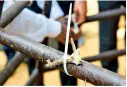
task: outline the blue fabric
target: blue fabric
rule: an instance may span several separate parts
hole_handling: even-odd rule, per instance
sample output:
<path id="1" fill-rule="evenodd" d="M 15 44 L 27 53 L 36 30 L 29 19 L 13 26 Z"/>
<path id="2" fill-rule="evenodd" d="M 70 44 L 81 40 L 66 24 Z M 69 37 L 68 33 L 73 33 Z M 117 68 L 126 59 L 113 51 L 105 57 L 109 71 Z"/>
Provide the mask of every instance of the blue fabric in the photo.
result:
<path id="1" fill-rule="evenodd" d="M 15 51 L 12 49 L 6 46 L 3 46 L 3 50 L 6 54 L 8 59 L 9 62 L 15 54 Z"/>

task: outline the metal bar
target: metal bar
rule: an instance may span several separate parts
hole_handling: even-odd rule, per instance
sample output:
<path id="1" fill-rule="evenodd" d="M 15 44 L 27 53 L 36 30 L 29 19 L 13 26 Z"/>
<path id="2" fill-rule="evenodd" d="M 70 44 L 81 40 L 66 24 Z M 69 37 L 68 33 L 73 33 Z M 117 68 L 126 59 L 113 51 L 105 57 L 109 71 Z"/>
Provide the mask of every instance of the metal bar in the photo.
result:
<path id="1" fill-rule="evenodd" d="M 14 59 L 13 57 L 12 60 L 8 63 L 6 68 L 1 72 L 0 73 L 0 85 L 3 85 L 7 80 L 14 72 L 15 70 L 24 59 L 26 56 L 21 54 L 22 53 L 17 52 L 15 56 L 14 55 Z"/>
<path id="2" fill-rule="evenodd" d="M 88 62 L 96 61 L 97 60 L 112 60 L 112 59 L 117 57 L 120 56 L 125 55 L 126 54 L 126 50 L 125 49 L 123 50 L 112 50 L 105 52 L 104 52 L 99 55 L 93 56 L 82 58 L 82 60 L 84 60 Z M 54 66 L 58 66 L 57 65 L 63 64 L 63 60 L 60 60 L 54 63 L 50 64 L 50 66 L 48 65 L 49 66 L 45 66 L 46 71 L 49 71 L 54 69 L 53 65 Z M 69 62 L 69 61 L 68 60 L 68 62 Z"/>
<path id="3" fill-rule="evenodd" d="M 37 70 L 38 68 L 38 74 L 37 74 L 34 76 L 38 75 L 37 76 L 35 79 L 34 81 L 34 79 L 33 77 L 34 82 L 33 83 L 32 85 L 38 86 L 42 85 L 41 86 L 45 85 L 43 83 L 43 77 L 42 73 L 44 72 L 44 61 L 42 64 L 40 61 L 36 60 L 36 66 L 35 66 Z M 29 82 L 29 81 L 28 80 L 28 82 Z M 29 84 L 28 83 L 28 85 L 29 85 Z"/>
<path id="4" fill-rule="evenodd" d="M 38 69 L 35 68 L 32 73 L 32 75 L 31 75 L 29 80 L 28 81 L 25 85 L 27 86 L 31 86 L 35 84 L 34 83 L 37 78 L 39 74 L 39 73 Z"/>
<path id="5" fill-rule="evenodd" d="M 29 1 L 18 1 L 13 4 L 15 5 L 13 5 L 6 10 L 6 11 L 2 13 L 2 15 L 0 23 L 0 27 L 4 28 L 17 16 L 29 3 Z"/>
<path id="6" fill-rule="evenodd" d="M 28 5 L 28 1 L 26 2 L 27 1 L 23 2 L 19 2 L 19 1 L 15 3 L 13 3 L 15 4 L 11 6 L 7 11 L 3 13 L 4 15 L 2 17 L 2 24 L 5 24 L 1 26 L 3 26 L 3 27 L 7 25 L 8 23 L 5 21 L 10 21 L 11 23 L 11 19 L 12 21 L 15 17 L 16 16 L 21 12 L 24 8 L 25 7 Z M 3 83 L 2 81 L 3 85 L 7 79 L 12 75 L 15 70 L 24 59 L 26 56 L 22 54 L 23 55 L 19 54 L 18 56 L 14 56 L 16 57 L 10 61 L 9 65 L 9 69 L 13 70 L 12 71 L 8 70 L 8 67 L 2 71 L 7 73 L 4 74 L 9 73 L 7 75 L 6 77 L 5 75 L 1 72 L 3 75 L 2 76 L 5 76 L 4 78 L 2 77 L 3 79 L 2 78 Z M 13 11 L 15 11 L 11 18 L 9 18 L 9 20 L 6 18 L 11 16 L 7 16 L 13 13 L 9 13 Z M 48 4 L 49 3 L 46 3 L 46 7 Z"/>
<path id="7" fill-rule="evenodd" d="M 62 56 L 63 56 L 63 52 L 61 52 L 52 48 L 36 42 L 36 41 L 30 39 L 23 36 L 14 35 L 6 33 L 7 32 L 0 31 L 0 43 L 1 43 L 10 47 L 16 50 L 21 52 L 22 53 L 32 57 L 39 60 L 40 61 L 46 60 L 50 59 L 51 61 L 60 60 L 61 60 Z M 125 86 L 126 85 L 126 81 L 124 77 L 110 71 L 106 69 L 98 67 L 98 66 L 91 64 L 85 61 L 82 61 L 82 64 L 78 66 L 74 64 L 67 64 L 67 66 L 69 74 L 73 75 L 73 76 L 78 78 L 82 80 L 85 80 L 95 85 L 110 85 L 114 86 L 121 85 Z M 59 65 L 56 67 L 61 70 L 62 72 L 63 70 L 63 66 Z"/>
<path id="8" fill-rule="evenodd" d="M 97 21 L 102 20 L 111 19 L 117 17 L 119 17 L 121 15 L 125 15 L 126 13 L 126 8 L 116 8 L 118 9 L 106 10 L 108 11 L 103 11 L 95 15 L 89 16 L 86 17 L 86 21 L 78 25 L 81 26 L 83 23 L 90 22 L 94 21 L 99 20 Z M 65 21 L 64 21 L 62 22 L 67 23 L 65 22 L 66 21 L 68 16 L 65 16 L 64 20 L 65 19 Z M 63 19 L 62 17 L 61 19 Z"/>
<path id="9" fill-rule="evenodd" d="M 126 54 L 126 50 L 111 50 L 100 54 L 100 55 L 97 55 L 97 56 L 85 57 L 85 58 L 82 58 L 84 60 L 89 62 L 97 61 L 97 60 L 107 60 L 107 59 L 112 59 L 112 58 L 115 58 L 119 56 L 121 56 Z M 52 70 L 55 70 L 56 68 L 45 68 L 46 73 L 47 71 L 52 71 Z M 38 75 L 38 72 L 36 72 L 37 73 L 32 75 L 32 77 L 34 77 L 34 78 L 32 78 L 32 80 L 36 79 L 36 77 Z M 33 83 L 33 81 L 31 81 L 29 82 L 29 85 Z M 30 80 L 31 80 L 31 79 Z M 28 85 L 27 86 L 28 86 Z"/>
<path id="10" fill-rule="evenodd" d="M 97 56 L 87 57 L 88 58 L 83 58 L 84 60 L 89 62 L 99 60 L 110 59 L 116 57 L 118 56 L 116 55 L 120 55 L 118 54 L 122 55 L 126 53 L 126 51 L 124 50 L 120 50 L 122 51 L 118 51 L 114 52 L 116 51 L 109 52 L 111 51 L 103 53 Z M 13 72 L 12 70 L 11 72 L 8 70 L 4 70 L 9 74 L 6 78 L 6 79 L 10 77 L 11 76 L 18 65 L 21 63 L 20 57 L 17 57 L 17 60 L 15 57 L 15 59 L 14 61 L 13 59 L 11 64 L 13 64 L 9 66 L 11 67 L 12 66 L 14 66 Z M 18 63 L 15 67 L 14 65 L 15 61 L 16 60 L 18 61 L 19 64 Z M 53 70 L 55 69 L 46 69 L 46 71 Z M 123 12 L 122 10 L 121 13 Z M 14 6 L 15 6 L 15 5 L 14 4 Z M 22 56 L 23 56 L 23 55 L 22 54 Z M 23 61 L 23 60 L 22 59 L 22 61 Z M 10 72 L 7 72 L 8 71 Z"/>
<path id="11" fill-rule="evenodd" d="M 3 29 L 4 28 L 18 15 L 29 3 L 29 1 L 18 1 L 13 4 L 15 5 L 13 5 L 4 12 L 3 13 L 1 18 L 0 25 Z M 13 74 L 15 70 L 24 59 L 25 57 L 25 55 L 22 55 L 19 53 L 15 55 L 13 59 L 9 62 L 7 66 L 0 74 L 0 85 L 3 85 L 9 77 Z"/>
<path id="12" fill-rule="evenodd" d="M 0 1 L 0 20 L 1 18 L 2 10 L 4 2 L 5 1 Z"/>
<path id="13" fill-rule="evenodd" d="M 110 19 L 115 17 L 119 17 L 121 15 L 126 14 L 126 8 L 119 8 L 117 9 L 109 10 L 101 12 L 99 14 L 91 16 L 89 16 L 86 18 L 86 22 L 88 22 L 98 20 L 109 19 L 110 17 Z"/>
<path id="14" fill-rule="evenodd" d="M 38 72 L 36 80 L 34 80 L 34 84 L 32 85 L 39 85 L 37 86 L 41 85 L 45 85 L 42 83 L 44 82 L 43 79 L 44 65 L 44 63 L 39 62 L 41 61 L 36 60 L 36 67 L 38 70 Z M 45 1 L 44 9 L 42 13 L 44 15 L 48 18 L 50 17 L 50 13 L 51 9 L 52 1 Z M 45 39 L 42 43 L 46 45 L 48 42 L 48 38 L 45 38 Z"/>
<path id="15" fill-rule="evenodd" d="M 95 56 L 86 57 L 82 58 L 82 60 L 87 61 L 87 62 L 93 62 L 93 61 L 97 61 L 97 60 L 110 60 L 114 58 L 117 58 L 118 56 L 121 56 L 126 54 L 126 50 L 125 49 L 124 50 L 110 50 L 110 51 L 107 51 Z M 53 68 L 50 68 L 50 67 L 45 67 L 45 71 L 52 71 L 52 70 L 55 70 L 54 66 Z M 63 62 L 59 61 L 59 63 L 57 63 L 56 65 L 62 64 Z M 60 63 L 61 62 L 61 63 Z"/>
<path id="16" fill-rule="evenodd" d="M 116 57 L 121 56 L 126 54 L 126 50 L 125 49 L 123 50 L 112 50 L 105 52 L 101 53 L 100 55 L 88 57 L 82 58 L 82 59 L 86 61 L 91 62 L 99 60 L 104 60 L 116 58 Z M 24 54 L 21 55 L 21 52 L 20 55 L 14 57 L 16 58 L 11 60 L 12 63 L 10 64 L 9 65 L 10 68 L 9 69 L 11 68 L 12 70 L 11 73 L 8 69 L 4 69 L 4 71 L 5 71 L 9 74 L 8 78 L 12 75 L 18 65 L 21 63 L 26 56 L 23 56 Z M 33 73 L 35 74 L 32 74 L 30 79 L 26 85 L 32 85 L 32 84 L 35 80 L 33 79 L 37 79 L 36 78 L 39 73 L 35 71 Z M 57 68 L 43 68 L 45 72 L 54 70 Z M 20 63 L 17 65 L 15 65 L 15 61 L 16 62 Z M 32 77 L 33 80 L 31 80 Z M 22 61 L 21 60 L 22 58 Z M 42 70 L 42 67 L 41 68 Z"/>
<path id="17" fill-rule="evenodd" d="M 87 57 L 83 58 L 82 59 L 86 61 L 90 62 L 98 60 L 109 60 L 115 58 L 119 56 L 125 55 L 126 54 L 126 50 L 125 49 L 123 50 L 112 50 L 105 52 L 101 53 L 100 55 Z"/>

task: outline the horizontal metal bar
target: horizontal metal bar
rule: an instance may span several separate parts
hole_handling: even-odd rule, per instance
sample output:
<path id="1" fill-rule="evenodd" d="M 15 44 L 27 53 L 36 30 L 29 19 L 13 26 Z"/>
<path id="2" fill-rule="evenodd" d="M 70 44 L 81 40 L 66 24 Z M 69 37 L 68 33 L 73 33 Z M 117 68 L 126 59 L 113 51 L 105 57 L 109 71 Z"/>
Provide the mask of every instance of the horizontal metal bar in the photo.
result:
<path id="1" fill-rule="evenodd" d="M 17 15 L 27 6 L 29 6 L 27 5 L 31 2 L 29 1 L 17 1 L 13 4 L 15 5 L 13 5 L 6 10 L 6 11 L 2 13 L 0 24 L 0 27 L 5 28 Z"/>
<path id="2" fill-rule="evenodd" d="M 111 18 L 109 19 L 116 17 L 120 17 L 118 16 L 126 14 L 126 8 L 117 8 L 119 9 L 114 9 L 100 12 L 99 14 L 95 15 L 89 16 L 86 18 L 86 22 L 88 22 L 98 20 L 108 19 Z"/>
<path id="3" fill-rule="evenodd" d="M 78 25 L 80 26 L 85 23 L 95 21 L 103 20 L 112 19 L 120 16 L 121 15 L 125 15 L 126 13 L 126 8 L 119 8 L 115 9 L 103 11 L 95 15 L 89 16 L 86 17 L 86 21 Z M 65 20 L 60 22 L 66 23 L 67 21 L 68 15 L 64 17 L 61 17 L 62 21 L 63 19 Z"/>
<path id="4" fill-rule="evenodd" d="M 114 58 L 118 58 L 116 57 L 124 55 L 126 54 L 126 50 L 125 49 L 123 50 L 113 50 L 107 51 L 95 56 L 91 56 L 82 58 L 82 60 L 89 62 L 91 62 L 99 60 L 106 60 L 104 61 L 109 60 L 110 60 Z M 48 67 L 45 67 L 45 71 L 51 71 L 56 69 L 53 67 L 51 68 L 49 65 Z M 54 65 L 56 65 L 54 66 L 62 64 L 64 63 L 60 60 L 59 62 L 58 60 L 56 64 L 52 64 Z"/>
<path id="5" fill-rule="evenodd" d="M 6 68 L 1 72 L 0 73 L 0 85 L 3 85 L 7 80 L 14 72 L 19 65 L 24 59 L 26 56 L 21 54 L 22 53 L 17 52 L 16 54 L 9 63 L 8 63 Z"/>
<path id="6" fill-rule="evenodd" d="M 50 59 L 51 61 L 60 60 L 62 57 L 64 53 L 47 46 L 44 45 L 36 42 L 36 41 L 30 39 L 26 37 L 16 35 L 12 34 L 14 35 L 1 31 L 0 32 L 0 43 L 1 43 L 10 47 L 16 50 L 21 52 L 22 53 L 39 60 L 40 61 L 46 60 Z M 124 85 L 124 86 L 126 85 L 126 81 L 124 77 L 110 71 L 106 69 L 98 67 L 98 66 L 92 64 L 85 61 L 82 61 L 82 64 L 78 66 L 74 64 L 67 64 L 67 68 L 69 73 L 75 77 L 76 77 L 82 80 L 85 80 L 95 85 L 113 85 L 111 86 Z M 61 70 L 62 72 L 63 70 L 64 72 L 62 64 L 58 66 L 56 67 Z M 0 30 L 2 30 L 1 28 Z"/>
<path id="7" fill-rule="evenodd" d="M 107 51 L 95 56 L 91 56 L 82 58 L 84 60 L 90 62 L 98 60 L 109 60 L 115 58 L 117 58 L 119 56 L 126 55 L 126 50 L 125 49 L 123 50 L 113 50 Z"/>

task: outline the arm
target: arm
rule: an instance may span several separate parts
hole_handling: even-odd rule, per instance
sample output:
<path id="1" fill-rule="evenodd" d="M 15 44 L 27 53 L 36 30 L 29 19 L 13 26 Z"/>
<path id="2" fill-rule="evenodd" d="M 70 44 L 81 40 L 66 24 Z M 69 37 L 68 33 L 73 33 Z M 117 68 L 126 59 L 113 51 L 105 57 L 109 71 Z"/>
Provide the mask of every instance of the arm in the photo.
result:
<path id="1" fill-rule="evenodd" d="M 58 38 L 56 39 L 64 44 L 65 40 L 66 32 L 66 25 L 64 24 L 59 23 L 61 22 L 55 21 L 51 19 L 46 18 L 44 15 L 38 14 L 34 12 L 29 10 L 30 9 L 25 8 L 10 24 L 5 28 L 5 31 L 12 33 L 14 33 L 26 36 L 30 38 L 40 42 L 43 41 L 43 40 L 46 36 L 54 38 Z M 72 30 L 70 33 L 70 37 L 74 37 L 73 39 L 75 40 L 74 38 L 78 38 L 73 32 Z"/>

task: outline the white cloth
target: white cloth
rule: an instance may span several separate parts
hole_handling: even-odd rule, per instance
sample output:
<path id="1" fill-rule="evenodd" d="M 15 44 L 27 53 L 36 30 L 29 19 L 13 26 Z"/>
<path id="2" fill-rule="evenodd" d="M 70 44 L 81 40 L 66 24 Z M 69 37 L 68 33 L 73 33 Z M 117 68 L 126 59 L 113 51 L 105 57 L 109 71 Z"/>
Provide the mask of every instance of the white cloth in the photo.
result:
<path id="1" fill-rule="evenodd" d="M 52 0 L 52 6 L 50 14 L 50 18 L 52 19 L 56 19 L 62 16 L 64 16 L 64 13 L 56 0 Z M 37 2 L 38 6 L 42 9 L 44 9 L 44 0 L 38 0 Z"/>
<path id="2" fill-rule="evenodd" d="M 18 34 L 23 35 L 35 40 L 41 42 L 39 41 L 43 41 L 44 37 L 49 36 L 47 37 L 51 37 L 53 38 L 60 34 L 61 30 L 61 24 L 58 22 L 51 19 L 46 18 L 44 15 L 35 13 L 35 12 L 28 10 L 30 9 L 25 8 L 11 23 L 7 26 L 5 27 L 5 31 Z M 10 7 L 6 5 L 5 9 L 5 11 L 7 6 L 8 8 Z M 7 1 L 4 3 L 9 3 L 10 1 L 9 2 Z"/>

